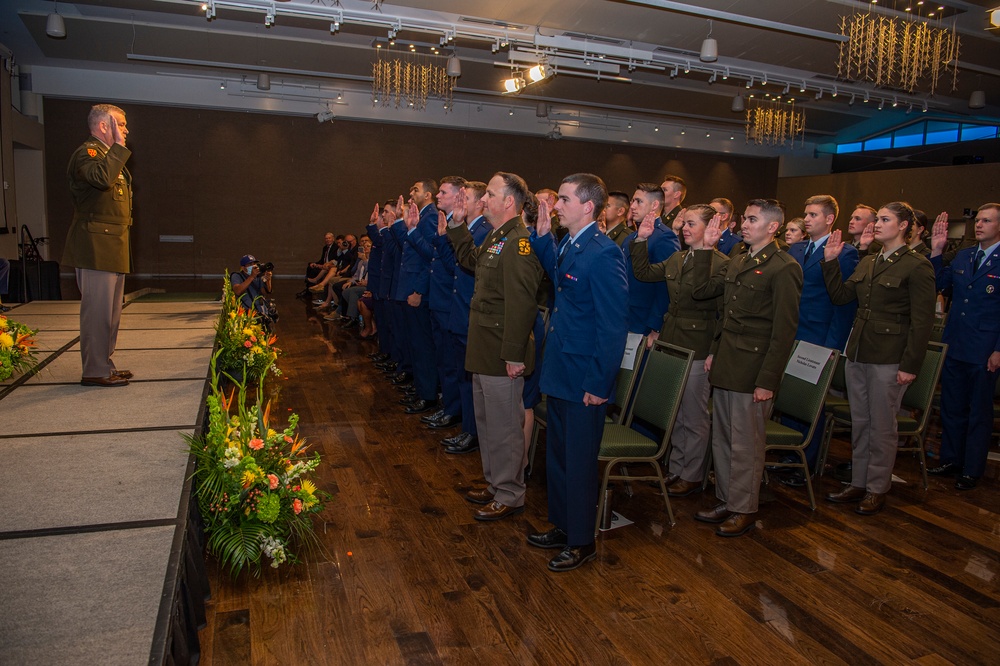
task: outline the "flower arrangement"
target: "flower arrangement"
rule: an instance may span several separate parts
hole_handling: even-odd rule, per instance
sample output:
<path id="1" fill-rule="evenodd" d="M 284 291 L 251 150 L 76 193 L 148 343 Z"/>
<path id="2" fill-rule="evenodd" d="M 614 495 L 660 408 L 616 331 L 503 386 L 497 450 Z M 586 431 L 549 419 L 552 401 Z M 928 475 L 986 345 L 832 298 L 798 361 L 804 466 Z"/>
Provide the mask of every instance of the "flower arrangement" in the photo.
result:
<path id="1" fill-rule="evenodd" d="M 223 312 L 216 327 L 218 347 L 221 352 L 218 364 L 222 372 L 241 379 L 246 382 L 260 381 L 268 371 L 277 376 L 281 374 L 276 364 L 280 349 L 275 345 L 276 336 L 268 333 L 256 318 L 253 311 L 247 311 L 233 293 L 230 281 L 225 279 L 223 291 Z"/>
<path id="2" fill-rule="evenodd" d="M 16 372 L 21 373 L 28 371 L 38 363 L 33 348 L 35 344 L 33 338 L 37 331 L 29 328 L 25 325 L 0 315 L 0 381 L 8 379 Z"/>
<path id="3" fill-rule="evenodd" d="M 246 385 L 237 383 L 227 396 L 219 387 L 213 357 L 211 394 L 207 399 L 209 414 L 208 430 L 202 437 L 186 437 L 196 461 L 195 490 L 205 523 L 208 550 L 235 575 L 245 568 L 251 568 L 258 576 L 265 556 L 274 568 L 287 561 L 298 561 L 291 549 L 294 544 L 315 541 L 311 516 L 321 511 L 329 495 L 319 490 L 309 477 L 322 461 L 318 452 L 307 455 L 308 445 L 295 433 L 299 417 L 292 413 L 283 431 L 271 428 L 270 402 L 261 410 L 262 392 L 258 387 L 256 404 L 247 405 Z"/>

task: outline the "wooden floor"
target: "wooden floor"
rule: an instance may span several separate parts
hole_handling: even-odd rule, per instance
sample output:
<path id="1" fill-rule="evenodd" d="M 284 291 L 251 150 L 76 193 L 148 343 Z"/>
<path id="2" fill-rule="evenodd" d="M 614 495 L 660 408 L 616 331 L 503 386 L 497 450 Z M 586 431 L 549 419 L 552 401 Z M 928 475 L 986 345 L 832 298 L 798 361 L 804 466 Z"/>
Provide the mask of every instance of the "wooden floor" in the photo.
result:
<path id="1" fill-rule="evenodd" d="M 323 453 L 322 484 L 334 497 L 318 527 L 325 550 L 301 565 L 233 581 L 210 562 L 212 593 L 207 626 L 201 633 L 203 664 L 586 664 L 997 663 L 1000 646 L 1000 502 L 995 467 L 974 492 L 957 492 L 947 480 L 935 479 L 924 493 L 913 458 L 900 459 L 896 471 L 907 483 L 894 485 L 886 510 L 874 517 L 857 517 L 849 506 L 824 503 L 813 513 L 803 491 L 774 487 L 759 513 L 758 528 L 742 538 L 720 539 L 691 515 L 714 502 L 713 492 L 673 501 L 678 524 L 670 528 L 656 490 L 638 483 L 633 498 L 616 495 L 614 507 L 636 523 L 598 537 L 598 560 L 574 572 L 553 575 L 544 566 L 553 553 L 528 547 L 525 534 L 547 528 L 544 465 L 529 483 L 526 512 L 498 523 L 478 523 L 462 494 L 482 481 L 479 455 L 446 456 L 436 435 L 402 412 L 397 393 L 364 356 L 374 347 L 316 318 L 310 307 L 292 297 L 299 284 L 278 284 L 283 378 L 274 384 L 281 413 L 292 409 L 301 416 L 301 432 Z M 847 445 L 835 441 L 830 463 L 846 460 Z M 832 491 L 840 485 L 827 474 L 817 492 Z"/>

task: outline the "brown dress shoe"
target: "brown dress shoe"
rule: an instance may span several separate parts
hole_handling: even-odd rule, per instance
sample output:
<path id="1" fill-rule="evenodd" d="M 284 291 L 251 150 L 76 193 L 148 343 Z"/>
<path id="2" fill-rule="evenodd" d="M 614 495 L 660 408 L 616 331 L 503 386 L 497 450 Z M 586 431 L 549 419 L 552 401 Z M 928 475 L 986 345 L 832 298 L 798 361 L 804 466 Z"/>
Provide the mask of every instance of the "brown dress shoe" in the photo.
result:
<path id="1" fill-rule="evenodd" d="M 669 473 L 664 476 L 664 481 L 665 485 L 669 487 L 675 483 L 680 479 L 679 475 L 673 473 Z"/>
<path id="2" fill-rule="evenodd" d="M 126 386 L 130 382 L 125 378 L 113 374 L 108 377 L 82 377 L 80 384 L 83 386 L 92 386 L 109 387 Z"/>
<path id="3" fill-rule="evenodd" d="M 885 502 L 885 493 L 875 493 L 867 492 L 855 511 L 858 515 L 873 515 L 878 513 L 884 508 Z"/>
<path id="4" fill-rule="evenodd" d="M 488 504 L 493 500 L 495 493 L 491 492 L 488 487 L 486 488 L 472 490 L 466 493 L 465 499 L 470 502 L 483 505 Z"/>
<path id="5" fill-rule="evenodd" d="M 722 523 L 716 531 L 716 535 L 723 537 L 737 537 L 743 535 L 755 526 L 755 518 L 754 514 L 748 514 L 734 513 L 723 523 Z"/>
<path id="6" fill-rule="evenodd" d="M 130 370 L 115 370 L 111 375 L 116 376 L 123 378 L 127 380 L 132 379 L 134 375 Z"/>
<path id="7" fill-rule="evenodd" d="M 848 486 L 839 492 L 827 494 L 825 499 L 830 502 L 835 503 L 852 503 L 860 501 L 866 494 L 865 489 L 853 486 Z"/>
<path id="8" fill-rule="evenodd" d="M 494 500 L 482 508 L 474 511 L 474 519 L 482 521 L 494 521 L 502 519 L 506 517 L 518 514 L 524 512 L 524 506 L 516 507 L 508 506 Z"/>
<path id="9" fill-rule="evenodd" d="M 686 481 L 682 479 L 679 479 L 668 487 L 668 495 L 671 497 L 684 497 L 701 490 L 701 482 L 696 482 Z"/>
<path id="10" fill-rule="evenodd" d="M 698 511 L 694 516 L 695 520 L 702 522 L 716 524 L 721 523 L 731 516 L 733 513 L 726 509 L 726 505 L 723 501 L 711 509 Z"/>

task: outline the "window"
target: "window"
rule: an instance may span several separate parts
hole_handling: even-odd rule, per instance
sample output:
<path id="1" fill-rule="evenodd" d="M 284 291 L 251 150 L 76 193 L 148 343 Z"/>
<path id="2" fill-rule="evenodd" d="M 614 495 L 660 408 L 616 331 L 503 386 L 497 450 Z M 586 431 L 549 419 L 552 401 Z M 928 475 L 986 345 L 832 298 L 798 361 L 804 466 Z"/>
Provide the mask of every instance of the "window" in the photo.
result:
<path id="1" fill-rule="evenodd" d="M 906 148 L 925 145 L 932 145 L 998 138 L 1000 134 L 1000 126 L 935 120 L 915 121 L 908 125 L 863 140 L 837 144 L 835 153 L 840 154 L 886 150 L 892 148 Z"/>

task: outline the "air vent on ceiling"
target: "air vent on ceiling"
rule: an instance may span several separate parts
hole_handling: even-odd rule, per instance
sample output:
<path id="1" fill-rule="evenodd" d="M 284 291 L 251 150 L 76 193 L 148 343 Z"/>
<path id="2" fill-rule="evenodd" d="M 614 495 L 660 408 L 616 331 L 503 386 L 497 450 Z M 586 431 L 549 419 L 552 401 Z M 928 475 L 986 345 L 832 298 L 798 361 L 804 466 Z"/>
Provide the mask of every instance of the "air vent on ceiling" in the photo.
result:
<path id="1" fill-rule="evenodd" d="M 519 31 L 526 31 L 531 29 L 529 26 L 514 24 L 502 21 L 463 16 L 460 17 L 460 21 L 467 23 L 504 29 L 504 30 Z"/>
<path id="2" fill-rule="evenodd" d="M 617 46 L 622 46 L 626 44 L 625 40 L 601 36 L 590 35 L 582 33 L 572 32 L 563 32 L 562 36 L 573 40 Z"/>

